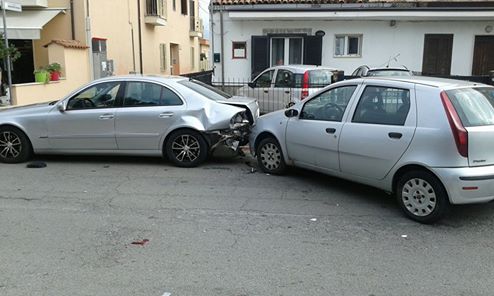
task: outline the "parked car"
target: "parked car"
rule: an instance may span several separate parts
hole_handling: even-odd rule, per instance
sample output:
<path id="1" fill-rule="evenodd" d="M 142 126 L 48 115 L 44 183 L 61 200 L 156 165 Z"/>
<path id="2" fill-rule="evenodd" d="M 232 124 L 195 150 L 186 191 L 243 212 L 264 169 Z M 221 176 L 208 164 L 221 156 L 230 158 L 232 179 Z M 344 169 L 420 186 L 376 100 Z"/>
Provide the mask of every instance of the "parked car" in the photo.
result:
<path id="1" fill-rule="evenodd" d="M 0 111 L 0 161 L 7 163 L 15 163 L 27 161 L 33 154 L 110 154 L 165 156 L 175 165 L 185 167 L 194 167 L 205 161 L 210 151 L 220 145 L 226 145 L 233 149 L 247 143 L 250 126 L 254 124 L 260 112 L 256 100 L 252 98 L 233 97 L 200 82 L 181 77 L 125 76 L 99 79 L 84 86 L 59 101 L 9 109 Z"/>
<path id="2" fill-rule="evenodd" d="M 418 77 L 356 79 L 335 83 L 289 109 L 268 114 L 260 117 L 250 136 L 251 151 L 256 155 L 260 168 L 267 173 L 282 174 L 288 165 L 298 166 L 376 187 L 395 194 L 401 207 L 410 218 L 423 223 L 431 223 L 441 218 L 451 204 L 483 203 L 494 200 L 494 87 L 476 83 L 416 76 Z"/>
<path id="3" fill-rule="evenodd" d="M 386 67 L 370 68 L 367 64 L 359 67 L 353 72 L 351 76 L 355 78 L 358 77 L 373 77 L 394 76 L 412 76 L 413 72 L 409 70 L 405 67 Z"/>
<path id="4" fill-rule="evenodd" d="M 286 108 L 289 103 L 299 102 L 311 94 L 328 85 L 337 81 L 342 74 L 342 72 L 332 68 L 309 65 L 291 65 L 287 66 L 276 66 L 266 69 L 251 82 L 237 91 L 237 95 L 257 98 L 260 106 L 261 112 L 266 113 Z"/>

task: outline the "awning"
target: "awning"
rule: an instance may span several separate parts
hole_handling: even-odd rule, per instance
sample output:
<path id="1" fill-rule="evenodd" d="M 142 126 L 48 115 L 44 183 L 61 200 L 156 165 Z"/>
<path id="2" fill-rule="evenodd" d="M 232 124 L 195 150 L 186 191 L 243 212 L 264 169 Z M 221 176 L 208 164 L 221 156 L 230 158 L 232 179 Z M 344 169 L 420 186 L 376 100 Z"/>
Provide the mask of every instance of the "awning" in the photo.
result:
<path id="1" fill-rule="evenodd" d="M 42 28 L 58 14 L 64 11 L 63 9 L 46 9 L 42 10 L 25 10 L 21 12 L 7 12 L 7 16 L 6 20 L 7 24 L 7 33 L 9 39 L 31 39 L 33 40 L 40 39 Z M 0 18 L 0 31 L 3 32 L 3 23 Z"/>

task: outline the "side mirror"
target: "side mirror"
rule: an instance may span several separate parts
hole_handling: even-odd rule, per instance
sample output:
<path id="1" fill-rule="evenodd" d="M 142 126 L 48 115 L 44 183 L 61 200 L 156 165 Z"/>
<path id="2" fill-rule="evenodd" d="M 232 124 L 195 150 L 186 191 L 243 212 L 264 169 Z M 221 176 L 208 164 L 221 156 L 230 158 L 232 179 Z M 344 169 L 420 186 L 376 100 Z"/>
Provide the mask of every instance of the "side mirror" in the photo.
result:
<path id="1" fill-rule="evenodd" d="M 294 109 L 289 109 L 285 111 L 285 116 L 289 118 L 298 116 L 299 113 L 298 110 Z"/>
<path id="2" fill-rule="evenodd" d="M 255 87 L 255 83 L 253 82 L 249 82 L 248 85 L 250 88 L 254 88 Z"/>
<path id="3" fill-rule="evenodd" d="M 59 110 L 61 113 L 65 112 L 66 108 L 65 104 L 63 102 L 57 105 L 58 112 Z"/>

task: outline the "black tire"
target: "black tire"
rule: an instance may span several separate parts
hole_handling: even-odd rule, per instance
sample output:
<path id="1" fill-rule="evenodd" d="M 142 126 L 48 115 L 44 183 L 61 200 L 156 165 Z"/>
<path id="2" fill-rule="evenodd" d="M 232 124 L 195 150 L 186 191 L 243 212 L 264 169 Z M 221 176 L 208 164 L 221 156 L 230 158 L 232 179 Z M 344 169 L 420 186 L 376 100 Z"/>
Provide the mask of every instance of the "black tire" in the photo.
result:
<path id="1" fill-rule="evenodd" d="M 165 147 L 166 158 L 176 166 L 181 167 L 195 167 L 203 163 L 207 159 L 208 153 L 208 147 L 207 143 L 201 134 L 192 130 L 179 130 L 172 133 L 169 137 Z"/>
<path id="2" fill-rule="evenodd" d="M 286 166 L 281 148 L 277 140 L 273 137 L 269 137 L 262 140 L 258 145 L 256 150 L 256 154 L 259 168 L 266 173 L 275 174 L 279 175 L 285 173 L 286 169 Z"/>
<path id="3" fill-rule="evenodd" d="M 449 211 L 450 205 L 447 193 L 440 180 L 430 172 L 417 170 L 405 173 L 398 181 L 396 195 L 398 203 L 406 215 L 413 220 L 425 224 L 431 224 L 436 222 L 442 218 Z"/>
<path id="4" fill-rule="evenodd" d="M 17 128 L 8 126 L 3 126 L 5 127 L 0 127 L 0 162 L 7 163 L 20 163 L 25 162 L 31 158 L 32 154 L 32 147 L 30 142 L 27 136 L 22 131 Z"/>

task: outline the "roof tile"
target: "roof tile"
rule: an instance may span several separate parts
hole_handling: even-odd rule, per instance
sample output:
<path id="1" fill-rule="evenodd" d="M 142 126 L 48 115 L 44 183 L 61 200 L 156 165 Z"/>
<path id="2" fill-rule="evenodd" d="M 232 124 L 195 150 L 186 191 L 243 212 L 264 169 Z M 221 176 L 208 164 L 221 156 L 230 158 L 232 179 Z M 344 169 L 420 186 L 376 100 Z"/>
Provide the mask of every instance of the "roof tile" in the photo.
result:
<path id="1" fill-rule="evenodd" d="M 80 43 L 80 41 L 74 40 L 69 40 L 55 39 L 51 41 L 43 47 L 47 47 L 52 44 L 56 44 L 62 46 L 66 48 L 82 49 L 86 49 L 89 48 L 89 47 Z"/>

